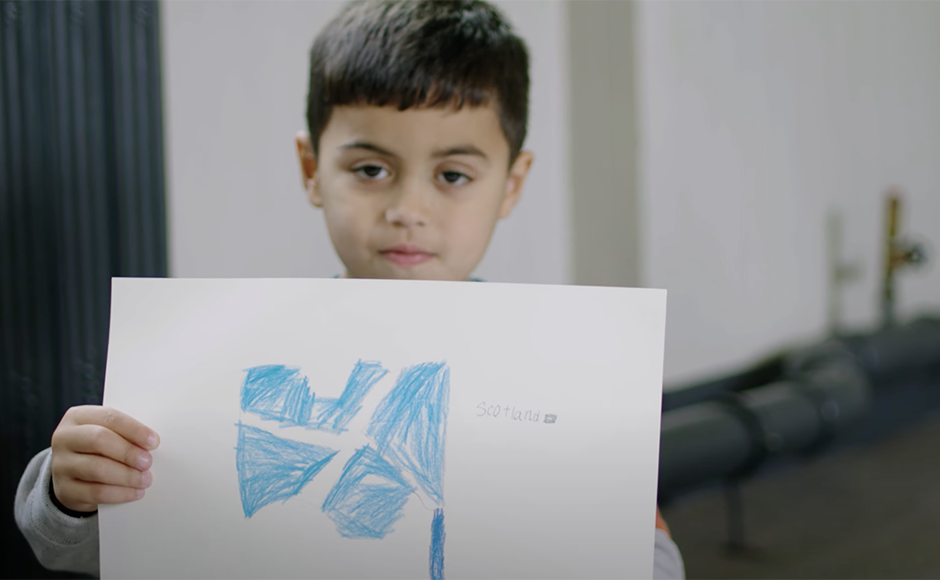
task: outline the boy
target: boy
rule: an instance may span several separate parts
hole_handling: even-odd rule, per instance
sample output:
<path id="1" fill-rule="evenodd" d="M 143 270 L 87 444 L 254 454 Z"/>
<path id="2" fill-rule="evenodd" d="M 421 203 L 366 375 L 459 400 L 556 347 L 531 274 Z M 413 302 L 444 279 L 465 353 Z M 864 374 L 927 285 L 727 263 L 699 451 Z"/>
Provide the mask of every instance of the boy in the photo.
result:
<path id="1" fill-rule="evenodd" d="M 307 114 L 308 132 L 297 135 L 296 142 L 304 189 L 311 203 L 323 211 L 331 240 L 349 277 L 467 281 L 485 252 L 497 221 L 508 216 L 517 203 L 533 159 L 524 149 L 528 103 L 528 56 L 526 47 L 496 10 L 484 2 L 358 1 L 349 5 L 319 36 L 312 47 Z M 53 435 L 51 447 L 35 457 L 26 470 L 17 493 L 15 513 L 18 524 L 45 567 L 98 574 L 97 506 L 139 500 L 151 484 L 152 450 L 158 446 L 158 434 L 117 410 L 87 405 L 68 410 Z M 682 559 L 657 511 L 655 569 L 656 578 L 684 577 Z"/>

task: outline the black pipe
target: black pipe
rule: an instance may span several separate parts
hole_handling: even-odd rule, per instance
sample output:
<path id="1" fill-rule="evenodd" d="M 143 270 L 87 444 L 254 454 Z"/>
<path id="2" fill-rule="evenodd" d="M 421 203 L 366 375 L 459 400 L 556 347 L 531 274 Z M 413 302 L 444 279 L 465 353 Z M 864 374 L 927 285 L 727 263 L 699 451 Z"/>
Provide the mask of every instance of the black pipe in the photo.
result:
<path id="1" fill-rule="evenodd" d="M 940 368 L 940 318 L 923 318 L 905 325 L 888 328 L 869 335 L 844 336 L 773 358 L 743 373 L 693 387 L 689 393 L 664 397 L 661 437 L 659 485 L 661 501 L 706 483 L 742 479 L 773 458 L 819 452 L 839 436 L 850 432 L 873 416 L 872 400 L 879 391 L 889 389 L 907 374 Z M 757 387 L 748 382 L 756 375 L 768 380 Z"/>
<path id="2" fill-rule="evenodd" d="M 744 371 L 688 386 L 668 390 L 663 393 L 662 411 L 665 412 L 682 407 L 722 397 L 731 392 L 737 392 L 764 385 L 774 380 L 782 374 L 786 358 L 784 352 L 766 358 Z"/>
<path id="3" fill-rule="evenodd" d="M 720 400 L 708 401 L 664 413 L 662 419 L 659 485 L 661 495 L 668 496 L 709 481 L 743 477 L 758 469 L 768 460 L 776 456 L 818 452 L 839 433 L 856 425 L 869 414 L 871 397 L 870 382 L 855 368 L 840 360 L 803 373 L 800 377 L 729 395 Z"/>
<path id="4" fill-rule="evenodd" d="M 940 317 L 924 317 L 901 326 L 890 327 L 873 334 L 846 336 L 839 340 L 852 352 L 863 371 L 873 380 L 879 383 L 912 373 L 933 369 L 940 365 Z"/>

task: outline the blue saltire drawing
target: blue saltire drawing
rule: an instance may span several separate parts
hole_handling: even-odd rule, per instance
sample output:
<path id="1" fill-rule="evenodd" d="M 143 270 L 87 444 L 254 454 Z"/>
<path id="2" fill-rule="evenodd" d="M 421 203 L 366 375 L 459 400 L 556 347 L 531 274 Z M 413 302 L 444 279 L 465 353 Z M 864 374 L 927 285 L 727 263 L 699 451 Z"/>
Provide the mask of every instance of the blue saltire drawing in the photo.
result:
<path id="1" fill-rule="evenodd" d="M 402 517 L 404 507 L 418 486 L 436 505 L 430 520 L 429 577 L 433 580 L 444 579 L 444 494 L 443 485 L 447 414 L 449 406 L 449 369 L 445 362 L 428 362 L 405 368 L 373 414 L 364 433 L 375 443 L 359 448 L 347 462 L 320 509 L 335 523 L 338 534 L 347 538 L 380 539 L 394 532 L 393 524 Z M 300 426 L 336 434 L 344 432 L 349 421 L 361 411 L 361 403 L 376 383 L 389 372 L 380 363 L 359 360 L 354 367 L 339 398 L 318 398 L 299 368 L 282 365 L 263 365 L 247 369 L 241 392 L 241 410 L 277 422 L 282 426 Z M 276 436 L 264 430 L 239 423 L 236 462 L 245 517 L 249 518 L 266 505 L 278 500 L 285 501 L 298 494 L 340 451 Z"/>

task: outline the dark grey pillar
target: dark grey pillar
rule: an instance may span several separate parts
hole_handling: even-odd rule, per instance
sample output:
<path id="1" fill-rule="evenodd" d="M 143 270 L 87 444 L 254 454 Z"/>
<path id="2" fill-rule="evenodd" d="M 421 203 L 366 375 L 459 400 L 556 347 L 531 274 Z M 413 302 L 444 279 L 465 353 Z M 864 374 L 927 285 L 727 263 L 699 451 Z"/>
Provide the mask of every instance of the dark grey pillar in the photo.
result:
<path id="1" fill-rule="evenodd" d="M 101 401 L 109 320 L 110 279 L 114 276 L 165 276 L 167 271 L 158 6 L 156 1 L 138 2 L 63 1 L 49 2 L 9 1 L 0 3 L 0 435 L 0 512 L 2 516 L 3 574 L 8 577 L 63 577 L 40 568 L 12 520 L 14 490 L 29 458 L 49 444 L 51 433 L 68 406 Z"/>

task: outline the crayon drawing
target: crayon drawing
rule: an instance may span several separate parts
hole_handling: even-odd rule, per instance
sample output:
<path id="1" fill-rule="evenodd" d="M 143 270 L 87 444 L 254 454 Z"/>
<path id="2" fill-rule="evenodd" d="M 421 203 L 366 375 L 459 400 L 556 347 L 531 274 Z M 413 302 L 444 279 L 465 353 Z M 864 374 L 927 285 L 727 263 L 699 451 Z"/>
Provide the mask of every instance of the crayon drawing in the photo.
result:
<path id="1" fill-rule="evenodd" d="M 652 578 L 656 534 L 650 518 L 655 506 L 661 411 L 666 294 L 661 290 L 539 284 L 470 284 L 424 281 L 332 279 L 178 279 L 116 278 L 112 290 L 105 402 L 160 433 L 160 446 L 154 453 L 154 484 L 140 501 L 100 506 L 98 525 L 101 578 L 292 578 L 489 579 Z"/>
<path id="2" fill-rule="evenodd" d="M 405 368 L 374 411 L 364 432 L 373 443 L 356 449 L 321 506 L 321 511 L 334 522 L 338 534 L 345 538 L 379 540 L 394 532 L 394 525 L 403 515 L 403 508 L 419 487 L 435 505 L 430 518 L 429 577 L 433 580 L 444 579 L 444 463 L 450 375 L 445 362 L 427 362 Z M 362 410 L 363 399 L 388 372 L 381 363 L 357 361 L 339 398 L 318 398 L 299 368 L 282 365 L 266 365 L 247 368 L 241 391 L 241 411 L 278 422 L 282 426 L 300 426 L 337 435 L 344 433 L 350 420 Z M 244 516 L 250 518 L 267 504 L 296 496 L 340 451 L 332 448 L 293 441 L 239 422 L 236 461 Z M 341 447 L 342 437 L 335 439 Z"/>

